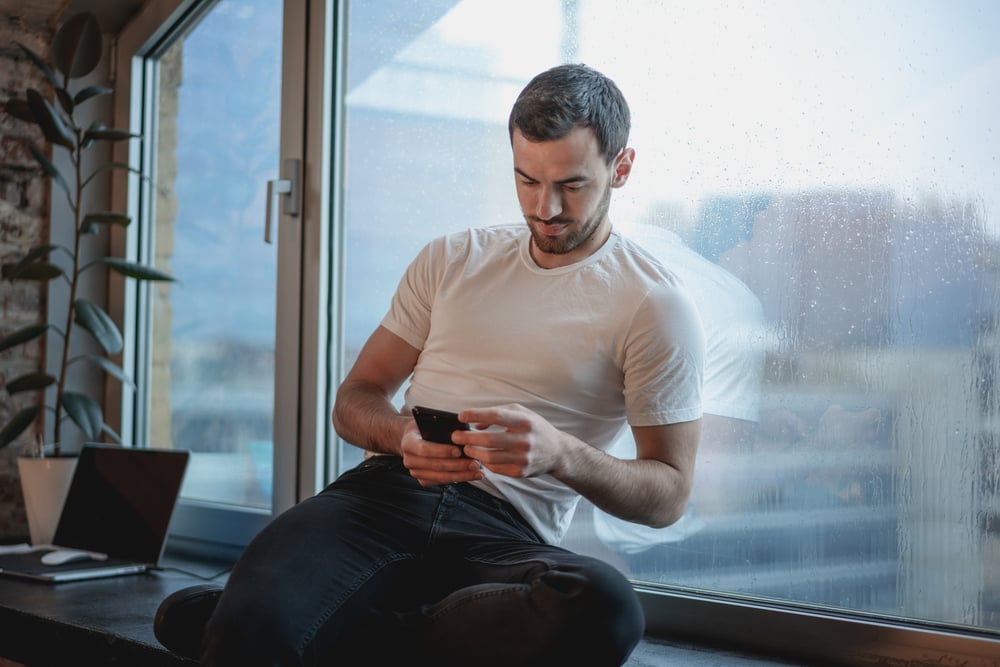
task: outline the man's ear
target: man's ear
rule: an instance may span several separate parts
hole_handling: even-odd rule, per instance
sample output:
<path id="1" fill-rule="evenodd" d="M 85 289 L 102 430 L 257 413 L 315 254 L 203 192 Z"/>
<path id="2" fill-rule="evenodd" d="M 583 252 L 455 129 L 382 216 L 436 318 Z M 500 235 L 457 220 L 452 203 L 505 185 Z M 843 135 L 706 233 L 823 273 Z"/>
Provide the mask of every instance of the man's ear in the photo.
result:
<path id="1" fill-rule="evenodd" d="M 635 157 L 635 150 L 631 148 L 625 148 L 614 161 L 613 168 L 613 177 L 610 185 L 615 188 L 622 187 L 626 182 L 631 172 Z"/>

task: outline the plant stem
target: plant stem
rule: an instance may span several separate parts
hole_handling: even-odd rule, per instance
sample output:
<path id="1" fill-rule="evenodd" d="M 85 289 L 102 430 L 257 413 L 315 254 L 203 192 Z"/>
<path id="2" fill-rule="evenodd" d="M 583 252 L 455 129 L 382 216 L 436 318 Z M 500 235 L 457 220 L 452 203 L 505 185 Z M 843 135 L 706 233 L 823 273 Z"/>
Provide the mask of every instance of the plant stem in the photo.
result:
<path id="1" fill-rule="evenodd" d="M 74 131 L 76 139 L 76 147 L 71 153 L 75 174 L 75 196 L 72 202 L 74 243 L 72 257 L 72 267 L 70 275 L 70 288 L 66 322 L 64 330 L 63 345 L 56 393 L 54 435 L 54 453 L 57 457 L 61 452 L 62 399 L 65 386 L 72 336 L 76 296 L 79 276 L 79 267 L 82 235 L 81 226 L 82 172 L 81 168 L 83 144 L 82 130 L 74 125 Z"/>

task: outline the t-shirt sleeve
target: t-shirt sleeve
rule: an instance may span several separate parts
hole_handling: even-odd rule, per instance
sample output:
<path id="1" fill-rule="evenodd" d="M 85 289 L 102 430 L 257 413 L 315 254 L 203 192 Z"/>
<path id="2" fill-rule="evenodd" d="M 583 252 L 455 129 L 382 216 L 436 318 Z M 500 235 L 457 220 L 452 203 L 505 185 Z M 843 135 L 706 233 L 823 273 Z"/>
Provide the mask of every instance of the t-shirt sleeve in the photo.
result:
<path id="1" fill-rule="evenodd" d="M 444 244 L 440 238 L 426 245 L 406 269 L 397 287 L 388 311 L 382 320 L 381 325 L 404 340 L 408 344 L 421 351 L 429 334 L 434 297 L 439 281 L 434 272 L 434 266 L 441 266 L 442 262 L 435 261 L 435 254 L 444 254 Z"/>
<path id="2" fill-rule="evenodd" d="M 628 423 L 633 426 L 649 426 L 689 421 L 700 418 L 702 414 L 702 385 L 706 350 L 705 336 L 698 310 L 686 289 L 679 283 L 666 282 L 653 288 L 642 302 L 629 329 L 625 363 L 624 389 Z"/>

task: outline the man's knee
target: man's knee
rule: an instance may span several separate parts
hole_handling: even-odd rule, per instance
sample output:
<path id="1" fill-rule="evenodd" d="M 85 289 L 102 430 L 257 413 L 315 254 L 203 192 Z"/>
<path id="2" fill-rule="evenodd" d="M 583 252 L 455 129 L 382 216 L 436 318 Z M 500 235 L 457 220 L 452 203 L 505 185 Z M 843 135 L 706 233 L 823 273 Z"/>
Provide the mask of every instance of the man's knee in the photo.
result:
<path id="1" fill-rule="evenodd" d="M 207 623 L 203 645 L 202 664 L 206 667 L 213 667 L 281 665 L 294 665 L 302 663 L 296 639 L 290 632 L 285 620 L 279 612 L 280 606 L 257 603 L 248 604 L 224 595 Z"/>
<path id="2" fill-rule="evenodd" d="M 624 576 L 615 568 L 601 561 L 594 560 L 588 563 L 550 570 L 540 578 L 540 583 L 549 589 L 551 594 L 560 596 L 567 615 L 560 639 L 563 649 L 595 665 L 622 664 L 642 637 L 645 627 L 644 615 L 637 594 Z"/>

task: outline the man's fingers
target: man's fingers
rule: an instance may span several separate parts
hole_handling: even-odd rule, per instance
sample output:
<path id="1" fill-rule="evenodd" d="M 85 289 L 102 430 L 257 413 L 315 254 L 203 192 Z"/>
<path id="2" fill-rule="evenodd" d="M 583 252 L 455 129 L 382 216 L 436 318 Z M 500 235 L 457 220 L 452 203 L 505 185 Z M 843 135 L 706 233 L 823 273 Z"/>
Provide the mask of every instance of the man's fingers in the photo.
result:
<path id="1" fill-rule="evenodd" d="M 469 461 L 464 466 L 457 470 L 441 470 L 433 468 L 409 468 L 410 474 L 424 486 L 432 486 L 452 483 L 473 481 L 483 478 L 483 474 L 477 463 Z"/>
<path id="2" fill-rule="evenodd" d="M 487 428 L 491 426 L 499 426 L 513 430 L 521 430 L 528 427 L 530 423 L 529 413 L 522 406 L 514 404 L 495 407 L 466 409 L 460 412 L 459 417 L 461 421 L 475 425 L 475 428 Z"/>

